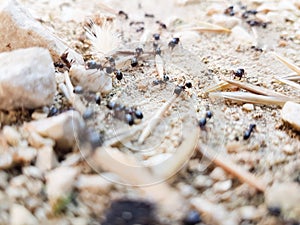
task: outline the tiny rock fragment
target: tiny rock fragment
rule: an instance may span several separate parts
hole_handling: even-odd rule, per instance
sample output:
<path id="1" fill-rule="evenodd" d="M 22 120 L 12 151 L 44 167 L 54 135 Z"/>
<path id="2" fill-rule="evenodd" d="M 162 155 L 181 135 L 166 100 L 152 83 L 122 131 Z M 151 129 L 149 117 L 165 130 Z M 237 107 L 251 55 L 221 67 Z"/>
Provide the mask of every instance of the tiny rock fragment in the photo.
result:
<path id="1" fill-rule="evenodd" d="M 48 50 L 41 48 L 33 47 L 35 48 L 21 49 L 10 52 L 0 53 L 0 109 L 10 110 L 16 108 L 37 108 L 52 103 L 56 91 L 55 80 L 55 72 L 52 60 Z"/>
<path id="2" fill-rule="evenodd" d="M 264 215 L 264 210 L 257 209 L 256 207 L 250 205 L 246 205 L 239 208 L 237 210 L 240 216 L 243 220 L 249 220 L 254 221 L 258 219 Z"/>
<path id="3" fill-rule="evenodd" d="M 58 148 L 64 150 L 68 149 L 72 147 L 78 134 L 84 127 L 84 122 L 80 115 L 77 111 L 68 111 L 63 113 L 56 116 L 37 121 L 33 121 L 28 123 L 23 126 L 29 132 L 35 132 L 44 137 L 50 138 L 55 140 Z"/>
<path id="4" fill-rule="evenodd" d="M 58 165 L 58 163 L 55 152 L 51 146 L 47 146 L 40 148 L 38 151 L 36 162 L 36 167 L 42 171 L 46 171 L 50 170 Z"/>
<path id="5" fill-rule="evenodd" d="M 109 93 L 112 89 L 112 78 L 107 74 L 104 71 L 95 69 L 87 69 L 83 66 L 81 65 L 77 65 L 73 64 L 71 68 L 69 74 L 71 79 L 74 84 L 75 85 L 79 85 L 83 87 L 83 89 L 94 92 L 107 93 Z"/>
<path id="6" fill-rule="evenodd" d="M 104 178 L 99 174 L 99 175 L 80 175 L 76 183 L 76 188 L 82 191 L 88 191 L 92 193 L 98 193 L 103 194 L 108 193 L 112 185 L 112 183 Z"/>
<path id="7" fill-rule="evenodd" d="M 32 215 L 30 211 L 25 208 L 24 206 L 18 204 L 14 204 L 11 206 L 10 213 L 10 224 L 13 225 L 35 225 L 39 224 L 36 218 Z"/>
<path id="8" fill-rule="evenodd" d="M 35 132 L 30 132 L 27 139 L 29 144 L 31 144 L 29 145 L 35 148 L 40 148 L 44 146 L 49 146 L 51 147 L 55 145 L 55 141 L 51 139 L 42 137 L 38 134 Z"/>
<path id="9" fill-rule="evenodd" d="M 78 169 L 71 167 L 60 167 L 53 170 L 46 175 L 46 192 L 51 206 L 53 207 L 57 204 L 62 200 L 69 197 L 74 186 L 76 177 L 78 174 Z"/>
<path id="10" fill-rule="evenodd" d="M 0 154 L 0 169 L 7 169 L 13 166 L 13 158 L 11 154 L 9 153 L 4 153 Z"/>
<path id="11" fill-rule="evenodd" d="M 278 183 L 273 185 L 273 186 L 266 190 L 265 195 L 265 201 L 269 211 L 276 209 L 277 210 L 279 215 L 283 216 L 285 219 L 295 221 L 300 221 L 300 188 L 299 184 L 290 182 L 291 183 L 278 184 Z"/>
<path id="12" fill-rule="evenodd" d="M 283 146 L 282 151 L 284 153 L 287 155 L 292 155 L 296 153 L 297 152 L 297 148 L 290 144 L 285 144 L 287 145 Z"/>
<path id="13" fill-rule="evenodd" d="M 73 59 L 76 63 L 83 64 L 83 59 L 81 55 L 77 53 L 73 50 L 68 47 L 63 41 L 53 34 L 40 23 L 31 16 L 27 9 L 22 6 L 15 0 L 10 0 L 8 1 L 0 1 L 0 19 L 2 22 L 0 25 L 0 37 L 1 41 L 0 46 L 0 52 L 6 51 L 10 51 L 15 49 L 32 47 L 36 46 L 45 48 L 49 49 L 50 52 L 54 61 L 58 61 L 60 57 L 65 51 L 69 51 L 68 58 L 69 62 Z M 19 62 L 14 60 L 13 62 Z"/>
<path id="14" fill-rule="evenodd" d="M 284 105 L 281 112 L 281 116 L 283 120 L 284 121 L 291 125 L 295 130 L 300 131 L 300 119 L 299 115 L 300 109 L 300 104 L 288 101 Z"/>
<path id="15" fill-rule="evenodd" d="M 249 103 L 247 103 L 242 106 L 243 110 L 250 112 L 254 110 L 254 105 Z"/>
<path id="16" fill-rule="evenodd" d="M 195 179 L 193 183 L 193 185 L 197 188 L 206 188 L 212 186 L 213 182 L 212 180 L 209 176 L 199 175 L 195 178 Z"/>
<path id="17" fill-rule="evenodd" d="M 3 129 L 3 133 L 4 137 L 9 145 L 13 146 L 17 146 L 19 143 L 21 139 L 21 136 L 15 128 L 10 126 L 4 126 Z"/>

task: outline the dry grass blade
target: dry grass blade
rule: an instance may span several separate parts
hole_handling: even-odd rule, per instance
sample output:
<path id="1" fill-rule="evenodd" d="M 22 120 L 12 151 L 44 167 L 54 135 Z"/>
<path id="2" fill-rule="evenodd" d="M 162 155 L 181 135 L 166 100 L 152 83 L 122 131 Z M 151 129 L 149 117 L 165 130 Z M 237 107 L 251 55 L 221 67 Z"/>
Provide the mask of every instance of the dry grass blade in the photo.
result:
<path id="1" fill-rule="evenodd" d="M 97 5 L 103 10 L 112 14 L 117 15 L 118 14 L 118 10 L 117 12 L 116 10 L 101 2 L 98 2 Z"/>
<path id="2" fill-rule="evenodd" d="M 281 82 L 290 86 L 299 90 L 300 90 L 300 85 L 299 84 L 294 82 L 287 79 L 276 77 L 275 78 L 275 79 Z"/>
<path id="3" fill-rule="evenodd" d="M 155 59 L 156 69 L 161 80 L 162 79 L 163 81 L 164 75 L 164 63 L 162 57 L 158 54 L 156 54 Z"/>
<path id="4" fill-rule="evenodd" d="M 143 131 L 138 140 L 138 143 L 141 144 L 144 142 L 147 137 L 151 134 L 152 130 L 156 127 L 160 120 L 163 116 L 164 114 L 169 108 L 173 103 L 177 97 L 177 95 L 173 95 L 171 99 L 164 104 L 156 113 L 148 122 L 146 127 Z"/>
<path id="5" fill-rule="evenodd" d="M 201 32 L 215 32 L 226 33 L 230 33 L 231 31 L 231 30 L 221 26 L 205 22 L 199 22 L 197 26 L 193 27 L 190 27 L 182 28 L 183 30 L 187 30 Z"/>
<path id="6" fill-rule="evenodd" d="M 152 167 L 151 166 L 151 171 L 153 171 L 153 173 L 159 177 L 166 179 L 170 177 L 180 170 L 185 163 L 188 162 L 189 159 L 192 155 L 197 145 L 198 139 L 200 134 L 200 130 L 195 126 L 195 129 L 191 130 L 192 131 L 188 134 L 184 134 L 183 140 L 181 144 L 173 155 L 168 159 L 162 163 L 159 164 Z"/>
<path id="7" fill-rule="evenodd" d="M 221 90 L 223 90 L 229 88 L 231 85 L 228 83 L 224 81 L 221 81 L 216 84 L 212 86 L 211 86 L 204 90 L 204 92 L 205 94 L 216 91 Z"/>
<path id="8" fill-rule="evenodd" d="M 294 74 L 286 75 L 288 76 L 283 76 L 282 78 L 292 81 L 299 81 L 300 80 L 300 76 L 296 74 L 292 73 Z"/>
<path id="9" fill-rule="evenodd" d="M 260 191 L 264 192 L 266 189 L 266 185 L 259 179 L 252 174 L 238 166 L 231 160 L 227 157 L 225 157 L 221 156 L 219 152 L 215 152 L 207 147 L 205 149 L 200 146 L 202 145 L 199 145 L 199 150 L 204 156 L 210 160 L 216 165 L 220 167 L 229 173 L 235 176 L 241 181 L 246 183 Z"/>
<path id="10" fill-rule="evenodd" d="M 103 146 L 113 146 L 117 144 L 117 143 L 129 141 L 131 138 L 139 132 L 141 132 L 147 124 L 145 123 L 138 125 L 129 130 L 126 128 L 123 130 L 119 131 L 111 138 L 110 138 L 103 143 Z"/>
<path id="11" fill-rule="evenodd" d="M 256 104 L 275 105 L 283 106 L 287 101 L 299 102 L 300 100 L 300 99 L 291 98 L 287 97 L 271 96 L 266 96 L 249 93 L 243 92 L 214 92 L 209 94 L 210 99 L 211 98 L 223 98 L 235 101 L 242 102 L 252 103 Z"/>
<path id="12" fill-rule="evenodd" d="M 272 52 L 272 56 L 273 54 L 278 60 L 284 64 L 289 68 L 295 72 L 298 74 L 296 75 L 300 75 L 300 68 L 294 64 L 292 63 L 286 58 L 274 52 Z"/>
<path id="13" fill-rule="evenodd" d="M 159 177 L 157 177 L 150 172 L 148 168 L 142 166 L 132 155 L 128 155 L 121 152 L 115 148 L 107 148 L 102 147 L 97 149 L 91 158 L 91 162 L 96 168 L 100 167 L 100 168 L 113 173 L 117 174 L 122 180 L 126 185 L 134 186 L 140 190 L 146 197 L 155 202 L 162 207 L 162 210 L 169 215 L 173 215 L 175 210 L 183 213 L 178 215 L 179 218 L 183 216 L 185 209 L 185 201 L 180 194 L 166 183 L 161 181 Z"/>
<path id="14" fill-rule="evenodd" d="M 278 93 L 272 90 L 257 86 L 247 83 L 239 82 L 241 81 L 232 80 L 224 78 L 221 79 L 233 85 L 234 85 L 238 87 L 246 90 L 250 92 L 262 95 L 269 96 L 274 96 L 285 97 L 289 97 L 284 95 L 285 94 Z"/>

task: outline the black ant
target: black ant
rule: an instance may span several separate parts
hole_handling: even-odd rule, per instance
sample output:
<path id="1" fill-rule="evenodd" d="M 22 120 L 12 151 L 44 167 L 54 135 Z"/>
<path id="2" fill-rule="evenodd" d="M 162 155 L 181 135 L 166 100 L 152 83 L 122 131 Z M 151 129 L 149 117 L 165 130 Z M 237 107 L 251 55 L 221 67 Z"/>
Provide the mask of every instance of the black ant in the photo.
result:
<path id="1" fill-rule="evenodd" d="M 212 113 L 210 110 L 208 110 L 205 115 L 205 117 L 201 118 L 198 122 L 198 124 L 201 129 L 204 129 L 207 122 L 207 119 L 211 119 L 213 114 Z"/>
<path id="2" fill-rule="evenodd" d="M 225 15 L 234 16 L 235 14 L 234 10 L 234 6 L 229 6 L 225 11 L 224 13 Z"/>
<path id="3" fill-rule="evenodd" d="M 172 39 L 168 44 L 168 48 L 169 46 L 172 50 L 177 44 L 178 46 L 180 39 L 177 37 L 173 38 Z"/>
<path id="4" fill-rule="evenodd" d="M 135 119 L 143 119 L 143 113 L 139 110 L 135 108 L 128 108 L 120 104 L 118 104 L 114 102 L 108 102 L 107 104 L 107 108 L 114 111 L 114 116 L 119 119 L 121 119 L 123 118 L 130 126 L 134 124 L 135 123 Z"/>
<path id="5" fill-rule="evenodd" d="M 249 139 L 250 136 L 256 126 L 256 124 L 250 124 L 249 128 L 244 134 L 243 139 L 245 140 Z"/>
<path id="6" fill-rule="evenodd" d="M 245 70 L 241 68 L 240 68 L 235 71 L 233 71 L 234 78 L 238 77 L 240 79 L 241 81 L 241 79 L 244 75 L 245 74 Z"/>
<path id="7" fill-rule="evenodd" d="M 189 82 L 187 82 L 183 85 L 177 85 L 174 90 L 174 94 L 179 95 L 180 95 L 182 91 L 183 91 L 187 88 L 192 88 L 192 83 L 188 81 Z"/>
<path id="8" fill-rule="evenodd" d="M 128 17 L 128 14 L 121 10 L 117 13 L 119 14 L 117 15 L 124 16 L 127 21 Z"/>

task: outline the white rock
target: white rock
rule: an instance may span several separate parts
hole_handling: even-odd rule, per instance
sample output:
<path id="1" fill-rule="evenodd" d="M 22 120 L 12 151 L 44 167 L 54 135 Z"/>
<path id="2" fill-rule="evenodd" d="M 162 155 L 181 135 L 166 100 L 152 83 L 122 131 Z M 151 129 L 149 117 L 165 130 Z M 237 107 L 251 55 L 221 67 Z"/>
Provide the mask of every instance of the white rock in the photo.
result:
<path id="1" fill-rule="evenodd" d="M 112 183 L 108 180 L 107 180 L 100 175 L 80 175 L 76 183 L 76 188 L 77 188 L 82 191 L 88 191 L 94 193 L 98 193 L 105 194 L 109 192 L 112 185 Z"/>
<path id="2" fill-rule="evenodd" d="M 25 208 L 24 206 L 16 204 L 14 204 L 11 206 L 10 213 L 10 224 L 13 225 L 35 225 L 39 224 L 36 218 L 32 215 L 30 211 Z"/>
<path id="3" fill-rule="evenodd" d="M 67 49 L 69 53 L 68 58 L 69 60 L 73 59 L 78 63 L 83 64 L 84 62 L 82 56 L 77 53 L 73 50 L 68 47 L 63 41 L 53 34 L 36 20 L 31 16 L 27 9 L 22 6 L 15 0 L 10 0 L 8 1 L 0 1 L 0 17 L 1 21 L 0 28 L 0 52 L 6 51 L 10 51 L 15 49 L 32 47 L 37 46 L 49 49 L 50 52 L 54 61 L 58 61 L 62 53 L 64 53 Z M 13 62 L 17 62 L 16 60 Z"/>
<path id="4" fill-rule="evenodd" d="M 239 18 L 235 17 L 228 16 L 221 14 L 217 14 L 212 16 L 212 20 L 213 24 L 215 24 L 226 28 L 231 29 L 238 25 L 242 21 Z"/>
<path id="5" fill-rule="evenodd" d="M 37 150 L 33 148 L 29 147 L 25 147 L 27 148 L 19 148 L 14 154 L 14 162 L 17 163 L 29 163 L 33 161 L 37 154 Z"/>
<path id="6" fill-rule="evenodd" d="M 52 206 L 56 204 L 59 200 L 63 199 L 69 196 L 74 186 L 76 177 L 78 175 L 79 171 L 78 169 L 70 167 L 59 167 L 50 172 L 46 175 L 46 191 L 49 201 Z"/>
<path id="7" fill-rule="evenodd" d="M 3 133 L 5 140 L 6 138 L 7 143 L 11 145 L 12 146 L 17 146 L 19 143 L 21 139 L 21 135 L 19 133 L 14 127 L 8 126 L 4 126 L 3 129 Z"/>
<path id="8" fill-rule="evenodd" d="M 10 52 L 2 53 L 0 55 L 0 108 L 8 110 L 15 108 L 25 107 L 26 108 L 34 108 L 43 106 L 52 103 L 56 89 L 55 78 L 55 72 L 52 60 L 48 50 L 35 47 L 36 48 L 21 49 Z"/>
<path id="9" fill-rule="evenodd" d="M 83 66 L 74 64 L 71 68 L 69 74 L 71 78 L 74 85 L 79 85 L 83 87 L 85 89 L 94 92 L 109 93 L 112 89 L 112 78 L 107 74 L 103 71 L 101 71 L 96 69 L 92 69 L 88 70 Z"/>
<path id="10" fill-rule="evenodd" d="M 42 171 L 37 167 L 31 166 L 27 166 L 29 167 L 23 167 L 22 170 L 23 174 L 29 177 L 35 178 L 36 179 L 40 179 L 40 180 L 44 179 L 44 177 Z"/>
<path id="11" fill-rule="evenodd" d="M 267 207 L 272 208 L 279 208 L 281 212 L 281 214 L 285 219 L 290 220 L 300 221 L 300 188 L 299 184 L 295 183 L 285 183 L 283 184 L 275 184 L 270 188 L 266 190 L 265 195 L 265 200 Z"/>
<path id="12" fill-rule="evenodd" d="M 243 110 L 250 112 L 254 110 L 254 105 L 249 103 L 247 103 L 242 106 Z"/>
<path id="13" fill-rule="evenodd" d="M 281 114 L 282 120 L 290 124 L 295 130 L 300 131 L 300 119 L 299 115 L 300 111 L 300 104 L 292 102 L 286 102 L 282 109 Z"/>
<path id="14" fill-rule="evenodd" d="M 29 133 L 28 134 L 28 139 L 27 137 L 28 142 L 32 147 L 36 148 L 40 148 L 44 146 L 48 146 L 53 147 L 55 146 L 55 141 L 51 139 L 42 137 L 38 134 L 35 132 L 31 132 Z"/>
<path id="15" fill-rule="evenodd" d="M 213 182 L 212 180 L 209 176 L 199 175 L 195 178 L 195 179 L 193 183 L 193 185 L 197 188 L 206 188 L 212 186 Z"/>
<path id="16" fill-rule="evenodd" d="M 36 167 L 42 171 L 46 171 L 50 170 L 58 165 L 58 161 L 57 160 L 56 155 L 52 147 L 48 146 L 47 146 L 40 148 L 38 151 L 36 162 Z"/>
<path id="17" fill-rule="evenodd" d="M 68 149 L 74 145 L 77 135 L 84 127 L 84 122 L 80 115 L 77 111 L 69 111 L 62 113 L 57 116 L 55 116 L 37 121 L 33 121 L 28 123 L 23 126 L 29 132 L 35 132 L 44 137 L 54 139 L 58 148 L 63 149 Z"/>
<path id="18" fill-rule="evenodd" d="M 229 190 L 232 186 L 232 182 L 231 180 L 228 180 L 224 181 L 216 182 L 213 186 L 213 190 L 217 193 L 223 193 Z"/>
<path id="19" fill-rule="evenodd" d="M 248 206 L 243 206 L 239 208 L 238 207 L 238 212 L 242 219 L 245 220 L 256 220 L 261 217 L 262 217 L 264 212 L 261 210 L 260 210 L 253 206 L 247 205 Z"/>
<path id="20" fill-rule="evenodd" d="M 225 171 L 221 168 L 220 167 L 216 167 L 210 174 L 210 177 L 215 180 L 218 181 L 223 181 L 227 179 L 227 175 Z"/>
<path id="21" fill-rule="evenodd" d="M 9 153 L 3 153 L 1 154 L 0 155 L 0 169 L 6 169 L 10 168 L 13 164 L 13 158 L 11 154 Z"/>

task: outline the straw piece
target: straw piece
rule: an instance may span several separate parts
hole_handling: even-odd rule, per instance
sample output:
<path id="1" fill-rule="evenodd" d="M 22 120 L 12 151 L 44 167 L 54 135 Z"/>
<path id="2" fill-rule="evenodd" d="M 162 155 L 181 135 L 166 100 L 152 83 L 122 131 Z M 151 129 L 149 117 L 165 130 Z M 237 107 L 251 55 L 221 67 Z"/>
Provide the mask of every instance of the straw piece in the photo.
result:
<path id="1" fill-rule="evenodd" d="M 262 192 L 266 191 L 266 185 L 260 179 L 256 177 L 252 174 L 238 166 L 233 161 L 229 159 L 229 156 L 226 157 L 222 156 L 219 152 L 221 151 L 215 152 L 208 147 L 202 148 L 200 144 L 199 146 L 199 150 L 204 156 L 210 160 L 216 165 L 220 167 L 229 173 L 237 177 L 240 181 L 244 182 Z"/>
<path id="2" fill-rule="evenodd" d="M 271 52 L 272 55 L 276 57 L 276 59 L 277 59 L 284 64 L 290 69 L 297 73 L 297 75 L 300 75 L 300 68 L 294 64 L 289 61 L 290 60 L 286 58 L 282 56 L 281 56 L 278 54 L 274 52 Z"/>

